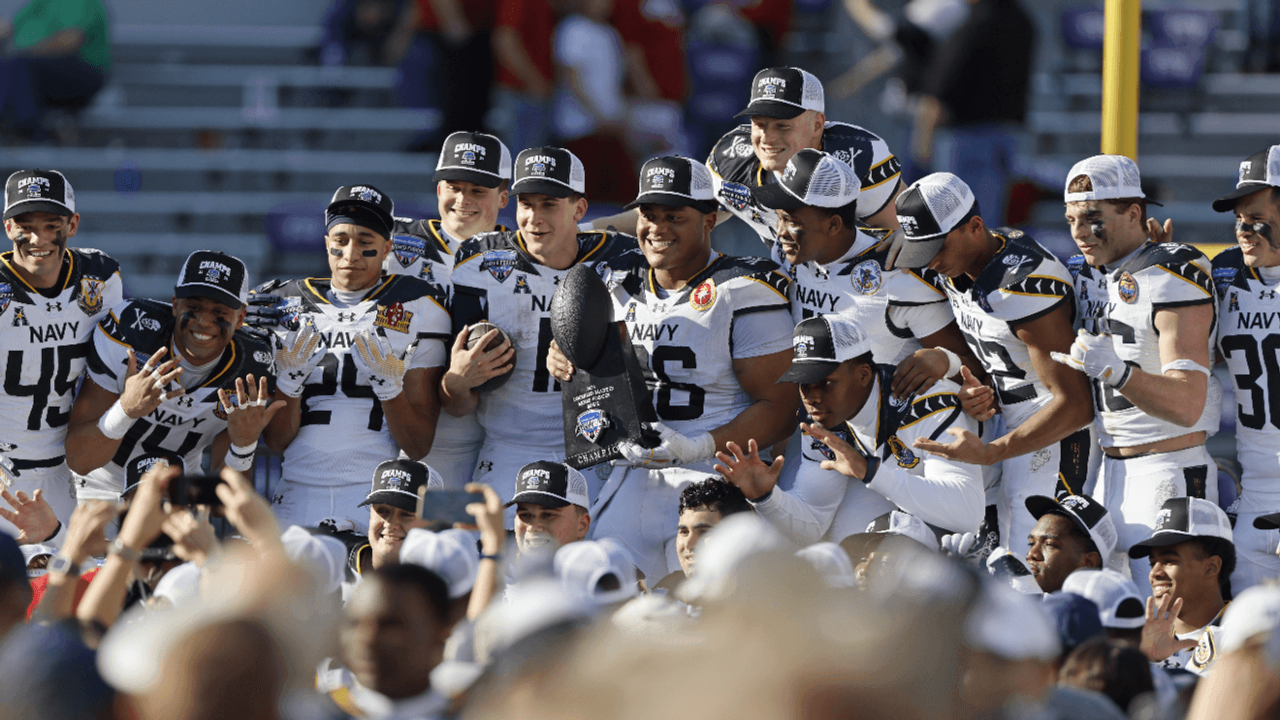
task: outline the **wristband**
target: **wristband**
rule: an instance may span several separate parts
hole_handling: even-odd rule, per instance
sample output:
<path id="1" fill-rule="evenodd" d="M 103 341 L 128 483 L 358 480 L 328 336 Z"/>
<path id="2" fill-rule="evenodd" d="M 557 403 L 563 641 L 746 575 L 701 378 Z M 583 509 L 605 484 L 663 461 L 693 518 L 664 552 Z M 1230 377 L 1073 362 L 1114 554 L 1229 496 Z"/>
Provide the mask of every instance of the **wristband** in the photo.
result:
<path id="1" fill-rule="evenodd" d="M 874 477 L 880 466 L 880 458 L 873 456 L 866 456 L 866 462 L 867 468 L 861 481 L 864 485 L 868 485 L 873 481 Z"/>
<path id="2" fill-rule="evenodd" d="M 482 553 L 479 556 L 480 560 L 491 560 L 498 561 L 501 557 L 501 553 L 490 554 Z"/>
<path id="3" fill-rule="evenodd" d="M 1167 373 L 1170 370 L 1197 371 L 1208 375 L 1212 375 L 1209 369 L 1190 359 L 1178 359 L 1161 366 L 1161 374 Z"/>
<path id="4" fill-rule="evenodd" d="M 937 349 L 943 352 L 946 356 L 948 360 L 948 368 L 944 377 L 951 378 L 959 374 L 962 366 L 962 363 L 958 355 L 946 348 L 941 347 L 937 347 Z"/>
<path id="5" fill-rule="evenodd" d="M 242 447 L 238 446 L 233 443 L 229 446 L 225 459 L 225 464 L 229 467 L 240 472 L 246 472 L 253 467 L 253 457 L 258 444 L 256 440 L 252 445 Z"/>
<path id="6" fill-rule="evenodd" d="M 48 543 L 55 538 L 58 534 L 63 529 L 63 525 L 59 519 L 56 529 L 47 537 L 40 543 Z"/>
<path id="7" fill-rule="evenodd" d="M 1113 384 L 1105 380 L 1103 381 L 1109 383 L 1114 389 L 1121 390 L 1131 378 L 1133 369 L 1139 365 L 1125 360 L 1123 372 Z"/>
<path id="8" fill-rule="evenodd" d="M 126 562 L 136 562 L 140 556 L 140 552 L 127 546 L 117 537 L 109 546 L 108 551 L 108 555 L 116 555 Z"/>
<path id="9" fill-rule="evenodd" d="M 98 428 L 108 439 L 119 440 L 123 438 L 133 423 L 133 419 L 128 416 L 121 405 L 118 398 L 98 422 Z"/>

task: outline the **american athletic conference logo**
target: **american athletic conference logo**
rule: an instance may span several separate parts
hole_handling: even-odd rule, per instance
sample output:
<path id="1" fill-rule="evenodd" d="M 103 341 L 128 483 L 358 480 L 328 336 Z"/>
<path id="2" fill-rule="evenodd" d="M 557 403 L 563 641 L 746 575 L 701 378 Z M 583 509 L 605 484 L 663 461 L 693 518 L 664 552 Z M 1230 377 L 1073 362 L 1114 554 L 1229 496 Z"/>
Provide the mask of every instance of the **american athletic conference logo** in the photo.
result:
<path id="1" fill-rule="evenodd" d="M 577 420 L 576 434 L 591 443 L 596 443 L 604 432 L 612 425 L 607 414 L 602 409 L 594 408 L 579 414 Z"/>

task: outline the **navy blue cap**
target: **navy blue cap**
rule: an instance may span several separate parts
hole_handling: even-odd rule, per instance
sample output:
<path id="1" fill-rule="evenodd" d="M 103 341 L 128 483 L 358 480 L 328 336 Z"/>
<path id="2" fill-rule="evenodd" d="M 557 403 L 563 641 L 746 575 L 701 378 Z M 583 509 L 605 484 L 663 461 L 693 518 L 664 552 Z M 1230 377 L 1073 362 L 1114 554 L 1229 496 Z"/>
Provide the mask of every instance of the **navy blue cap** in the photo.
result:
<path id="1" fill-rule="evenodd" d="M 24 586 L 29 587 L 25 558 L 14 537 L 4 532 L 0 532 L 0 583 L 7 584 L 11 583 L 15 584 L 20 583 Z"/>
<path id="2" fill-rule="evenodd" d="M 1063 656 L 1069 654 L 1072 649 L 1095 637 L 1104 636 L 1106 632 L 1103 627 L 1097 605 L 1092 601 L 1077 594 L 1065 592 L 1058 592 L 1043 596 L 1043 608 L 1058 634 Z"/>

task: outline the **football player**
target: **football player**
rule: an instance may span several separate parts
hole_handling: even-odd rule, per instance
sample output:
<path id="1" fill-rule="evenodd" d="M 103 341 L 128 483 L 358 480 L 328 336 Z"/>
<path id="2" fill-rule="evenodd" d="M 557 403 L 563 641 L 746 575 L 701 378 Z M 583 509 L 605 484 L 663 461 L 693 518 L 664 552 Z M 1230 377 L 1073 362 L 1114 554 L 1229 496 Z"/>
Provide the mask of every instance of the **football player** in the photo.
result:
<path id="1" fill-rule="evenodd" d="M 505 227 L 497 224 L 498 212 L 508 205 L 512 162 L 509 150 L 497 137 L 482 133 L 454 132 L 445 139 L 434 176 L 440 219 L 419 220 L 397 217 L 391 251 L 384 262 L 384 269 L 390 274 L 403 274 L 421 278 L 449 291 L 455 256 L 461 242 L 481 232 L 506 231 Z M 459 417 L 444 413 L 438 419 L 432 451 L 422 460 L 439 471 L 448 488 L 461 489 L 472 477 L 485 434 L 474 414 Z M 458 346 L 452 349 L 446 383 L 464 384 L 473 378 L 481 382 L 508 369 L 505 364 L 496 364 L 480 369 L 473 367 L 480 361 L 488 339 L 471 351 L 465 348 L 470 333 L 464 330 L 457 339 Z M 477 370 L 493 370 L 486 374 L 477 374 Z"/>
<path id="2" fill-rule="evenodd" d="M 626 207 L 637 210 L 640 249 L 609 263 L 608 282 L 614 298 L 614 318 L 623 320 L 646 373 L 662 443 L 651 449 L 624 442 L 622 456 L 592 506 L 595 539 L 613 537 L 625 545 L 647 577 L 660 578 L 680 567 L 675 553 L 679 493 L 689 484 L 708 475 L 716 451 L 755 437 L 768 444 L 786 438 L 794 428 L 797 400 L 794 386 L 776 382 L 788 364 L 791 320 L 786 296 L 788 281 L 774 263 L 763 259 L 726 256 L 711 249 L 710 236 L 716 219 L 711 177 L 704 165 L 684 157 L 665 157 L 647 161 L 641 171 L 639 197 Z M 558 349 L 549 363 L 559 378 L 568 378 L 574 370 Z"/>
<path id="3" fill-rule="evenodd" d="M 1053 353 L 1052 357 L 1093 378 L 1096 431 L 1105 457 L 1094 496 L 1113 514 L 1119 535 L 1118 552 L 1151 535 L 1162 503 L 1169 498 L 1189 496 L 1217 501 L 1217 467 L 1204 446 L 1208 434 L 1217 431 L 1221 409 L 1221 387 L 1209 370 L 1215 337 L 1216 301 L 1208 258 L 1191 246 L 1164 241 L 1172 232 L 1171 221 L 1162 226 L 1148 217 L 1138 169 L 1130 158 L 1103 154 L 1076 163 L 1067 176 L 1064 196 L 1066 220 L 1081 254 L 1069 260 L 1082 327 L 1068 355 Z M 1130 560 L 1131 575 L 1140 588 L 1148 587 L 1145 564 Z"/>
<path id="4" fill-rule="evenodd" d="M 274 348 L 267 337 L 243 328 L 249 276 L 242 260 L 216 251 L 203 250 L 192 253 L 182 265 L 172 304 L 142 299 L 127 300 L 113 308 L 97 327 L 88 356 L 88 377 L 72 407 L 66 446 L 68 465 L 75 474 L 79 498 L 117 500 L 125 488 L 126 468 L 132 458 L 168 451 L 181 457 L 186 468 L 200 467 L 203 450 L 212 447 L 212 468 L 227 465 L 242 472 L 250 470 L 262 428 L 285 406 L 281 401 L 269 402 Z"/>
<path id="5" fill-rule="evenodd" d="M 825 538 L 836 542 L 861 531 L 876 518 L 897 508 L 947 532 L 976 532 L 983 519 L 984 498 L 981 468 L 934 455 L 918 456 L 910 449 L 917 438 L 937 438 L 953 427 L 976 433 L 977 422 L 962 411 L 956 383 L 943 379 L 919 393 L 896 398 L 891 393 L 893 367 L 874 363 L 869 338 L 859 327 L 840 316 L 820 316 L 802 321 L 794 327 L 794 359 L 779 383 L 798 383 L 804 408 L 813 421 L 803 426 L 802 458 L 792 490 L 776 488 L 783 464 L 781 457 L 767 465 L 759 456 L 760 442 L 730 444 L 714 469 L 742 490 L 757 512 L 797 544 L 808 545 Z"/>
<path id="6" fill-rule="evenodd" d="M 1090 390 L 1088 377 L 1052 360 L 1050 352 L 1068 352 L 1075 338 L 1073 323 L 1076 312 L 1071 276 L 1063 263 L 1023 232 L 1002 227 L 993 231 L 986 226 L 971 190 L 963 180 L 950 173 L 934 173 L 909 186 L 896 200 L 902 231 L 895 267 L 932 269 L 948 278 L 942 283 L 965 338 L 993 380 L 996 389 L 981 388 L 983 393 L 993 393 L 1008 433 L 985 444 L 978 436 L 957 428 L 949 432 L 956 438 L 919 439 L 914 447 L 963 462 L 987 466 L 1001 463 L 1003 479 L 999 493 L 1000 537 L 1012 543 L 1030 535 L 1036 519 L 1023 510 L 1029 496 L 1056 496 L 1055 488 L 1080 495 L 1087 479 L 1093 439 L 1087 426 L 1093 421 L 1093 404 L 1080 401 Z M 964 384 L 975 392 L 982 386 L 970 375 Z"/>
<path id="7" fill-rule="evenodd" d="M 804 148 L 820 149 L 852 167 L 860 183 L 857 218 L 871 228 L 896 229 L 897 223 L 893 202 L 900 188 L 901 163 L 890 151 L 883 139 L 860 126 L 826 120 L 822 83 L 808 71 L 792 67 L 776 67 L 763 69 L 753 78 L 749 106 L 736 116 L 750 119 L 725 135 L 714 146 L 706 162 L 712 172 L 716 198 L 721 207 L 718 221 L 723 222 L 733 215 L 742 219 L 769 245 L 778 241 L 777 229 L 779 220 L 774 210 L 760 204 L 753 194 L 758 188 L 774 181 L 772 173 L 781 173 L 792 156 Z M 615 226 L 629 229 L 634 221 L 623 214 L 594 220 L 594 227 Z"/>
<path id="8" fill-rule="evenodd" d="M 350 520 L 358 530 L 364 530 L 366 519 L 355 512 L 379 463 L 403 450 L 411 461 L 424 457 L 432 447 L 439 409 L 438 386 L 446 359 L 449 322 L 440 288 L 416 277 L 383 275 L 383 262 L 392 249 L 393 200 L 370 184 L 339 187 L 326 211 L 326 247 L 332 278 L 267 282 L 256 291 L 282 296 L 277 358 L 278 386 L 288 404 L 268 428 L 265 438 L 270 448 L 283 452 L 282 477 L 273 500 L 282 523 L 314 526 L 325 519 Z"/>
<path id="9" fill-rule="evenodd" d="M 4 229 L 14 248 L 0 255 L 0 327 L 9 327 L 0 337 L 4 353 L 4 386 L 0 398 L 0 415 L 8 419 L 0 440 L 6 472 L 0 475 L 10 492 L 42 497 L 50 506 L 64 528 L 75 506 L 75 492 L 64 449 L 73 394 L 85 367 L 95 325 L 123 298 L 118 263 L 97 250 L 67 248 L 68 242 L 76 234 L 80 217 L 76 212 L 74 191 L 65 177 L 57 171 L 23 170 L 10 174 L 5 187 Z M 18 535 L 18 529 L 8 520 L 0 519 L 0 531 Z M 47 541 L 60 542 L 59 529 Z"/>
<path id="10" fill-rule="evenodd" d="M 1280 144 L 1259 152 L 1241 163 L 1237 188 L 1212 203 L 1217 212 L 1234 212 L 1237 246 L 1223 251 L 1212 260 L 1213 274 L 1219 297 L 1219 350 L 1231 373 L 1235 390 L 1237 454 L 1242 468 L 1241 478 L 1242 492 L 1235 507 L 1234 541 L 1239 559 L 1231 583 L 1236 594 L 1261 581 L 1280 576 L 1280 558 L 1276 554 L 1278 532 L 1271 524 L 1261 528 L 1254 524 L 1259 517 L 1280 511 L 1280 405 L 1273 401 L 1280 388 L 1272 389 L 1271 384 L 1280 382 L 1275 352 L 1280 346 L 1280 324 L 1273 333 L 1272 320 L 1280 309 L 1276 296 L 1276 281 L 1280 276 Z"/>
<path id="11" fill-rule="evenodd" d="M 560 383 L 547 371 L 546 360 L 551 344 L 550 302 L 558 283 L 571 267 L 580 264 L 595 265 L 635 246 L 634 239 L 611 232 L 580 233 L 577 226 L 589 206 L 584 195 L 585 172 L 579 159 L 565 149 L 541 146 L 521 151 L 515 160 L 513 190 L 517 197 L 517 231 L 482 233 L 463 243 L 457 254 L 453 276 L 452 325 L 459 336 L 468 327 L 484 319 L 505 331 L 514 341 L 516 356 L 513 375 L 500 387 L 482 395 L 475 389 L 487 378 L 503 373 L 510 360 L 504 347 L 483 353 L 480 362 L 487 371 L 469 379 L 451 373 L 440 388 L 443 409 L 451 415 L 476 413 L 486 436 L 473 478 L 496 489 L 505 505 L 514 493 L 513 477 L 531 459 L 564 460 L 564 442 Z M 515 512 L 508 509 L 507 522 L 510 528 Z"/>

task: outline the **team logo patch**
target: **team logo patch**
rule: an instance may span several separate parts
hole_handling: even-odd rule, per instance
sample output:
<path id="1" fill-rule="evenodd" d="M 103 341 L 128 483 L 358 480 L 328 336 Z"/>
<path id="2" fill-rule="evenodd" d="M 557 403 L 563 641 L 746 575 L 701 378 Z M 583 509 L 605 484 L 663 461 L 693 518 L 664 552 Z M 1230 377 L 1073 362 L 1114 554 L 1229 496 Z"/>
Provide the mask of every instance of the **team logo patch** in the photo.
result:
<path id="1" fill-rule="evenodd" d="M 517 276 L 514 288 L 513 289 L 513 294 L 531 294 L 531 290 L 527 281 L 527 276 L 522 274 Z"/>
<path id="2" fill-rule="evenodd" d="M 896 458 L 899 466 L 909 469 L 914 468 L 918 465 L 920 461 L 913 451 L 904 444 L 896 435 L 891 435 L 886 444 L 888 448 Z"/>
<path id="3" fill-rule="evenodd" d="M 636 313 L 636 304 L 637 303 L 633 302 L 629 304 L 625 315 L 624 322 L 631 323 L 635 323 Z"/>
<path id="4" fill-rule="evenodd" d="M 407 267 L 425 256 L 425 241 L 420 238 L 404 235 L 396 235 L 393 240 L 393 253 L 402 267 Z"/>
<path id="5" fill-rule="evenodd" d="M 271 365 L 274 359 L 274 355 L 269 352 L 260 350 L 258 351 L 254 351 L 253 356 L 256 362 L 263 365 Z"/>
<path id="6" fill-rule="evenodd" d="M 775 98 L 780 93 L 785 92 L 786 80 L 779 77 L 766 77 L 759 80 L 757 84 L 759 96 L 763 98 Z"/>
<path id="7" fill-rule="evenodd" d="M 783 173 L 782 178 L 784 182 L 792 180 L 795 176 L 797 172 L 797 169 L 793 162 L 789 161 L 786 166 Z"/>
<path id="8" fill-rule="evenodd" d="M 798 336 L 793 339 L 793 352 L 794 358 L 799 359 L 807 358 L 814 348 L 815 340 L 812 336 Z"/>
<path id="9" fill-rule="evenodd" d="M 231 269 L 226 265 L 216 261 L 206 260 L 201 262 L 198 271 L 203 274 L 203 281 L 209 283 L 216 284 L 230 279 L 231 273 Z"/>
<path id="10" fill-rule="evenodd" d="M 1051 458 L 1053 452 L 1048 448 L 1043 448 L 1033 453 L 1030 463 L 1030 468 L 1033 472 L 1038 470 L 1047 464 Z"/>
<path id="11" fill-rule="evenodd" d="M 754 154 L 754 149 L 748 140 L 741 137 L 737 137 L 730 146 L 721 153 L 727 157 L 732 157 L 745 158 Z"/>
<path id="12" fill-rule="evenodd" d="M 1120 297 L 1124 302 L 1132 304 L 1138 299 L 1139 289 L 1136 281 L 1130 273 L 1126 271 L 1120 276 L 1118 286 L 1118 293 Z"/>
<path id="13" fill-rule="evenodd" d="M 579 414 L 577 420 L 576 434 L 589 442 L 596 443 L 605 430 L 612 426 L 607 414 L 602 409 L 594 408 Z"/>
<path id="14" fill-rule="evenodd" d="M 816 451 L 829 460 L 835 460 L 836 458 L 835 453 L 824 443 L 814 438 L 811 443 L 811 449 Z"/>
<path id="15" fill-rule="evenodd" d="M 89 315 L 94 315 L 102 310 L 104 302 L 105 282 L 94 278 L 85 278 L 81 280 L 80 293 L 77 301 L 82 310 Z"/>
<path id="16" fill-rule="evenodd" d="M 1206 628 L 1197 645 L 1194 650 L 1189 664 L 1196 669 L 1204 670 L 1213 661 L 1216 654 L 1216 648 L 1213 636 L 1213 632 L 1212 628 Z"/>
<path id="17" fill-rule="evenodd" d="M 1228 312 L 1239 312 L 1239 306 L 1238 302 L 1237 293 L 1233 292 L 1230 297 Z M 4 312 L 0 308 L 0 313 Z"/>
<path id="18" fill-rule="evenodd" d="M 1158 515 L 1154 529 L 1156 531 L 1163 530 L 1167 522 L 1169 522 L 1172 518 L 1172 511 L 1168 509 L 1162 509 Z"/>
<path id="19" fill-rule="evenodd" d="M 24 308 L 20 306 L 15 308 L 15 312 L 12 321 L 12 327 L 29 326 L 29 322 L 26 318 Z"/>
<path id="20" fill-rule="evenodd" d="M 432 264 L 424 262 L 420 271 L 419 272 L 419 278 L 429 283 L 436 284 L 433 271 Z"/>
<path id="21" fill-rule="evenodd" d="M 732 182 L 724 182 L 719 193 L 720 199 L 732 208 L 740 211 L 745 209 L 751 201 L 751 190 L 744 185 Z"/>
<path id="22" fill-rule="evenodd" d="M 712 306 L 716 299 L 716 287 L 713 280 L 707 279 L 696 288 L 690 295 L 690 306 L 696 310 L 704 311 Z"/>
<path id="23" fill-rule="evenodd" d="M 867 260 L 855 266 L 851 274 L 851 281 L 855 290 L 864 295 L 872 295 L 878 292 L 882 284 L 882 274 L 880 265 L 874 260 Z"/>
<path id="24" fill-rule="evenodd" d="M 374 325 L 403 333 L 408 333 L 410 321 L 414 313 L 406 310 L 401 302 L 395 302 L 389 305 L 378 305 Z"/>
<path id="25" fill-rule="evenodd" d="M 486 270 L 500 283 L 504 282 L 514 269 L 517 263 L 517 252 L 513 250 L 492 250 L 484 253 L 480 266 L 480 270 Z"/>
<path id="26" fill-rule="evenodd" d="M 0 283 L 0 315 L 4 315 L 3 314 L 10 304 L 14 296 L 11 284 L 7 283 Z"/>
<path id="27" fill-rule="evenodd" d="M 993 310 L 987 297 L 987 293 L 976 286 L 973 289 L 974 299 L 981 309 L 988 313 L 992 313 Z"/>

